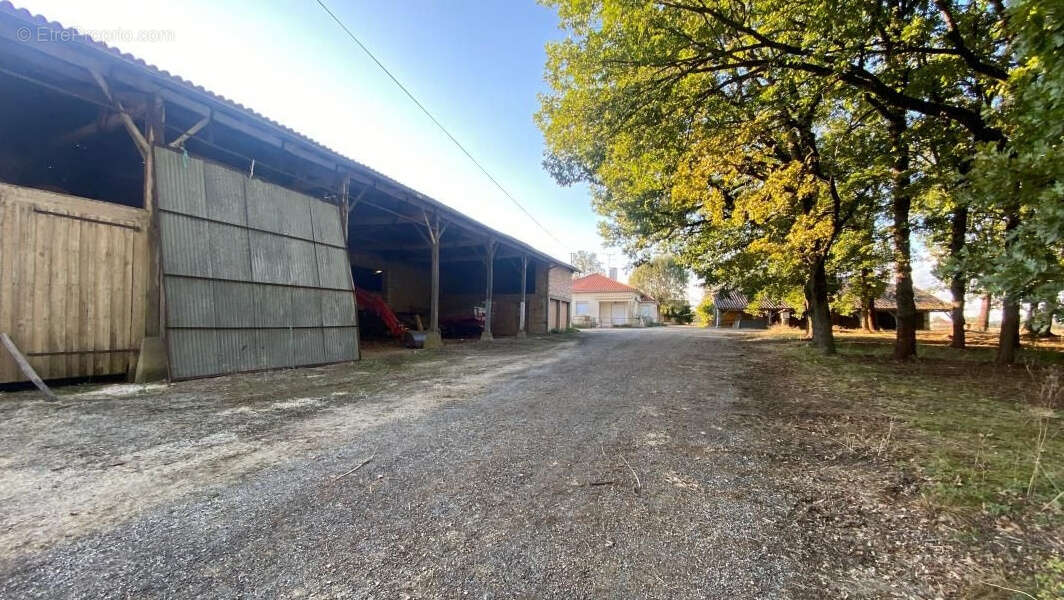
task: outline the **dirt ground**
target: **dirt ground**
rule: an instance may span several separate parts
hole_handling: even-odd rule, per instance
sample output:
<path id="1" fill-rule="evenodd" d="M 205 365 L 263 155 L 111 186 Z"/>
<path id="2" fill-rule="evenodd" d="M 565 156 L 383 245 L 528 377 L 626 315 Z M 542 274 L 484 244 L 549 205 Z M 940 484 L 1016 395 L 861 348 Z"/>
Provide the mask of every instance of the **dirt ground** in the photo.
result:
<path id="1" fill-rule="evenodd" d="M 572 335 L 449 346 L 442 350 L 384 354 L 358 363 L 149 386 L 113 385 L 62 389 L 60 404 L 43 403 L 34 392 L 0 394 L 0 598 L 242 597 L 345 598 L 811 598 L 954 598 L 967 584 L 955 576 L 979 565 L 960 542 L 914 499 L 911 482 L 892 479 L 894 471 L 850 463 L 846 453 L 824 451 L 832 442 L 779 426 L 779 405 L 756 398 L 751 382 L 775 375 L 769 356 L 737 334 L 685 327 L 594 331 Z"/>

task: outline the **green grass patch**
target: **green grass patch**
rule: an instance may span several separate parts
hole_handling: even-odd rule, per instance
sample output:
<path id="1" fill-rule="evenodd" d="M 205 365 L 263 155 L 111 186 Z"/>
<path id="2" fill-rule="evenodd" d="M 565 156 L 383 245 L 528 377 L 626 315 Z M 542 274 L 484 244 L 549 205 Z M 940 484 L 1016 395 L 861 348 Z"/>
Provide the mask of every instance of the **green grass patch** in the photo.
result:
<path id="1" fill-rule="evenodd" d="M 1060 412 L 1040 405 L 1041 380 L 1059 368 L 1000 368 L 988 363 L 994 349 L 982 348 L 959 350 L 941 346 L 921 346 L 919 359 L 905 364 L 889 360 L 890 344 L 862 342 L 840 342 L 838 356 L 824 356 L 802 343 L 780 343 L 779 350 L 794 360 L 798 380 L 849 403 L 851 410 L 878 419 L 894 418 L 905 426 L 907 435 L 894 449 L 914 464 L 929 482 L 929 497 L 936 505 L 959 510 L 976 509 L 995 516 L 1029 508 L 1059 516 L 1064 472 L 1064 448 Z"/>

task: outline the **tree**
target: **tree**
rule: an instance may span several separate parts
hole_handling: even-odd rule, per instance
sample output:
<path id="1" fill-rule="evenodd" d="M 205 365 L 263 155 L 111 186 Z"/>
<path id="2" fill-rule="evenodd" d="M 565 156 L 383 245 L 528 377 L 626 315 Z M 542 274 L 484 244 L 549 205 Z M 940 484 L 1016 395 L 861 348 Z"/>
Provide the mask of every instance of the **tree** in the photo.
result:
<path id="1" fill-rule="evenodd" d="M 635 267 L 629 276 L 628 281 L 630 285 L 639 289 L 658 301 L 660 306 L 679 306 L 686 303 L 686 294 L 689 277 L 687 270 L 671 255 L 658 255 Z"/>
<path id="2" fill-rule="evenodd" d="M 829 353 L 832 343 L 827 315 L 828 261 L 833 259 L 835 241 L 867 212 L 883 216 L 891 232 L 900 317 L 895 356 L 902 359 L 915 353 L 909 231 L 932 165 L 941 164 L 948 212 L 938 221 L 950 230 L 942 237 L 956 313 L 963 314 L 964 293 L 971 282 L 1002 297 L 1005 316 L 998 350 L 1001 363 L 1014 360 L 1022 298 L 1059 306 L 1062 226 L 1060 131 L 1039 124 L 1061 122 L 1061 9 L 1059 4 L 1022 0 L 1006 9 L 1002 2 L 868 0 L 840 10 L 836 1 L 779 2 L 775 0 L 553 0 L 569 37 L 549 47 L 548 80 L 554 92 L 544 98 L 538 118 L 549 144 L 547 166 L 560 182 L 587 181 L 593 186 L 595 209 L 611 218 L 605 229 L 634 253 L 665 246 L 698 274 L 720 274 L 746 282 L 760 277 L 783 287 L 801 273 L 817 345 Z M 1002 235 L 991 260 L 968 261 L 968 237 L 983 224 L 970 218 L 973 209 L 988 218 Z M 862 169 L 840 130 L 870 139 L 868 169 Z M 773 275 L 739 273 L 743 266 L 771 268 Z M 773 207 L 770 216 L 748 201 L 754 198 Z M 963 320 L 957 319 L 954 343 L 963 343 Z M 938 130 L 958 137 L 954 142 L 936 141 Z"/>
<path id="3" fill-rule="evenodd" d="M 596 253 L 584 250 L 579 250 L 572 255 L 572 265 L 577 269 L 574 273 L 574 277 L 581 277 L 595 273 L 605 273 L 604 266 L 598 258 Z"/>

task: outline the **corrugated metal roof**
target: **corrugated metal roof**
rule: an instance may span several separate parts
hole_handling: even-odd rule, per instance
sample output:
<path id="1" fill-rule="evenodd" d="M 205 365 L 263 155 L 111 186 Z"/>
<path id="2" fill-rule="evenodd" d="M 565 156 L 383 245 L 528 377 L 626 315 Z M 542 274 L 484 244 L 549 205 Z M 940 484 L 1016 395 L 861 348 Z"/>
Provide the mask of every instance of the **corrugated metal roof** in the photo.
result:
<path id="1" fill-rule="evenodd" d="M 77 29 L 65 27 L 60 23 L 15 6 L 8 0 L 0 0 L 0 15 L 7 15 L 38 27 L 44 27 L 70 35 L 70 46 L 80 46 L 101 52 L 167 82 L 198 93 L 243 115 L 257 120 L 319 151 L 329 155 L 335 160 L 364 171 L 372 176 L 400 189 L 421 201 L 434 205 L 461 217 L 493 233 L 499 237 L 549 259 L 553 263 L 575 271 L 573 266 L 546 254 L 518 239 L 494 229 L 376 170 L 345 155 L 244 105 L 149 63 L 142 59 L 80 33 Z"/>
<path id="2" fill-rule="evenodd" d="M 914 293 L 916 306 L 917 310 L 924 311 L 947 311 L 952 309 L 952 304 L 942 300 L 927 291 L 914 287 Z M 875 300 L 875 308 L 886 310 L 896 310 L 897 306 L 895 286 L 891 285 Z"/>
<path id="3" fill-rule="evenodd" d="M 730 311 L 741 311 L 746 310 L 750 303 L 746 295 L 740 292 L 734 291 L 722 291 L 714 294 L 714 305 L 721 310 Z M 757 310 L 789 310 L 794 311 L 794 308 L 780 301 L 768 299 L 762 299 L 758 305 Z"/>

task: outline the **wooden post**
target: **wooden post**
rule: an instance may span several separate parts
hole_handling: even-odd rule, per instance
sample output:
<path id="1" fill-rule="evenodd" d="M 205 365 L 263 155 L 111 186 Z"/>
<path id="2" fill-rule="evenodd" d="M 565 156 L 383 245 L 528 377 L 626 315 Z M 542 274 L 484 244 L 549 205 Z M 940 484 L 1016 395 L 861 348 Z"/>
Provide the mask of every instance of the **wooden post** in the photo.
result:
<path id="1" fill-rule="evenodd" d="M 527 337 L 526 309 L 527 289 L 527 267 L 528 259 L 527 255 L 522 255 L 521 282 L 521 298 L 519 308 L 519 324 L 517 337 Z"/>
<path id="2" fill-rule="evenodd" d="M 349 193 L 350 175 L 344 175 L 341 180 L 340 189 L 340 197 L 339 197 L 341 221 L 343 237 L 346 247 L 348 239 L 349 220 L 350 210 Z"/>
<path id="3" fill-rule="evenodd" d="M 485 321 L 484 328 L 481 337 L 482 340 L 493 340 L 493 335 L 492 330 L 493 308 L 492 304 L 493 300 L 493 283 L 494 261 L 497 245 L 496 241 L 493 239 L 488 241 L 485 247 L 486 275 Z"/>
<path id="4" fill-rule="evenodd" d="M 429 328 L 424 343 L 424 348 L 434 348 L 442 346 L 442 339 L 439 328 L 440 254 L 440 242 L 443 234 L 446 229 L 446 225 L 441 226 L 438 215 L 434 215 L 431 220 L 426 212 L 423 215 L 428 233 L 431 255 L 431 287 Z"/>
<path id="5" fill-rule="evenodd" d="M 162 97 L 156 94 L 151 97 L 148 104 L 145 141 L 147 147 L 144 153 L 144 183 L 143 208 L 148 214 L 146 288 L 144 329 L 135 367 L 131 366 L 133 380 L 139 383 L 167 378 L 169 374 L 169 362 L 165 340 L 163 278 L 160 259 L 160 231 L 157 207 L 157 195 L 154 174 L 154 145 L 165 145 L 165 112 Z"/>

